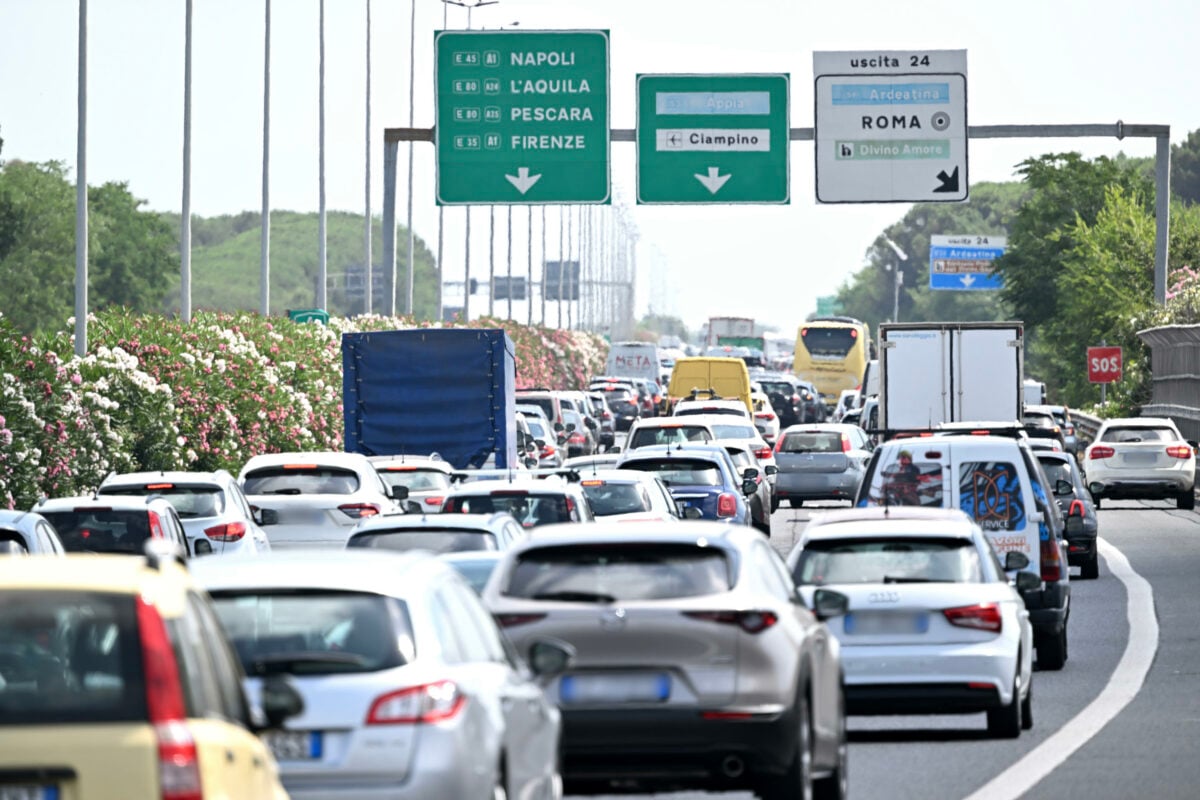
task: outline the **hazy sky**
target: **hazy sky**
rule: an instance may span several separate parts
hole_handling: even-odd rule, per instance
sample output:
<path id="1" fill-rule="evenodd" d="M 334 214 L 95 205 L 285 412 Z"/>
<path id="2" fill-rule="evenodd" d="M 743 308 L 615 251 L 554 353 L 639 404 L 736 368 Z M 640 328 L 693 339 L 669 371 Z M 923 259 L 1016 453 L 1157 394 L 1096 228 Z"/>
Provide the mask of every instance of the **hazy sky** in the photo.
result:
<path id="1" fill-rule="evenodd" d="M 1196 82 L 1195 41 L 1200 28 L 1200 4 L 1187 0 L 1011 0 L 993 3 L 959 0 L 820 3 L 797 0 L 502 0 L 472 13 L 474 28 L 606 29 L 611 32 L 611 104 L 613 128 L 634 128 L 637 73 L 790 73 L 792 127 L 813 126 L 813 50 L 967 49 L 970 124 L 1135 123 L 1170 124 L 1174 143 L 1200 125 L 1200 82 Z M 751 316 L 790 329 L 856 270 L 875 235 L 906 212 L 905 204 L 819 205 L 815 202 L 812 142 L 791 144 L 791 204 L 783 206 L 636 206 L 634 144 L 612 144 L 612 176 L 617 202 L 627 206 L 641 236 L 639 311 L 650 301 L 694 324 L 711 315 Z M 184 0 L 93 0 L 89 5 L 88 182 L 123 181 L 154 210 L 177 210 L 181 207 Z M 192 209 L 200 216 L 256 210 L 261 207 L 263 0 L 195 0 L 194 20 Z M 0 0 L 0 133 L 4 158 L 75 164 L 78 0 Z M 317 210 L 318 0 L 274 0 L 272 10 L 271 207 L 280 210 Z M 326 0 L 327 203 L 330 210 L 364 210 L 365 0 Z M 372 0 L 372 211 L 382 212 L 382 128 L 408 125 L 410 1 Z M 1028 156 L 1071 149 L 1087 154 L 1153 155 L 1153 140 L 1074 139 L 1070 140 L 979 140 L 970 145 L 971 182 L 1011 179 L 1013 165 Z M 416 127 L 433 125 L 433 32 L 443 26 L 443 4 L 437 0 L 416 0 Z M 433 249 L 437 236 L 433 145 L 419 142 L 415 147 L 414 229 Z M 446 276 L 462 275 L 464 208 L 446 209 Z M 487 208 L 472 212 L 472 274 L 488 267 Z M 516 208 L 513 259 L 524 269 L 526 209 Z M 504 258 L 505 209 L 497 208 L 497 260 Z M 405 151 L 402 147 L 398 217 L 405 220 Z M 448 28 L 466 28 L 467 10 L 450 6 Z M 550 208 L 551 231 L 557 235 L 557 207 Z"/>

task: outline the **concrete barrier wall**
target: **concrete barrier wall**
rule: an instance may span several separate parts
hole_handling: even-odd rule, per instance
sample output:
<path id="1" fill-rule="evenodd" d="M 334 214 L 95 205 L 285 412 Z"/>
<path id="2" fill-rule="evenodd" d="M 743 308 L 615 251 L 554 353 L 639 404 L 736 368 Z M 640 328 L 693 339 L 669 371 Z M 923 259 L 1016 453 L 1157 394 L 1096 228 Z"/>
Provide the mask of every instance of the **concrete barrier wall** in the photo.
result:
<path id="1" fill-rule="evenodd" d="M 1152 400 L 1142 408 L 1143 416 L 1171 417 L 1187 440 L 1200 440 L 1200 325 L 1171 325 L 1139 331 L 1138 336 L 1151 348 Z"/>

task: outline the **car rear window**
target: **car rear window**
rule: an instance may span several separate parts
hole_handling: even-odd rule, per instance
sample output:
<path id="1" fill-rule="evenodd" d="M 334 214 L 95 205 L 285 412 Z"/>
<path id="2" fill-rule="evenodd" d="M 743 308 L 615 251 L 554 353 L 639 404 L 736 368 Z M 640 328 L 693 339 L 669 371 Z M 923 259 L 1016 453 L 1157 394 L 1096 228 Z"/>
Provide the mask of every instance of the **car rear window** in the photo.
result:
<path id="1" fill-rule="evenodd" d="M 864 481 L 866 487 L 865 501 L 860 499 L 859 505 L 881 506 L 894 505 L 915 505 L 942 508 L 946 494 L 942 465 L 939 461 L 925 460 L 921 448 L 905 449 L 882 452 L 877 459 L 873 460 Z"/>
<path id="2" fill-rule="evenodd" d="M 170 502 L 182 519 L 189 519 L 211 517 L 225 513 L 225 498 L 220 486 L 208 485 L 147 484 L 133 486 L 117 486 L 101 487 L 99 491 L 101 495 L 135 496 L 160 495 Z"/>
<path id="3" fill-rule="evenodd" d="M 950 537 L 866 537 L 862 538 L 826 539 L 811 541 L 805 544 L 792 575 L 798 585 L 936 582 L 978 582 L 982 580 L 982 570 L 977 551 L 970 540 Z"/>
<path id="4" fill-rule="evenodd" d="M 1106 429 L 1099 441 L 1119 443 L 1157 442 L 1177 441 L 1179 437 L 1175 431 L 1167 427 L 1113 426 Z"/>
<path id="5" fill-rule="evenodd" d="M 809 432 L 792 432 L 786 434 L 780 447 L 780 452 L 793 453 L 843 453 L 842 433 L 834 431 L 811 431 Z"/>
<path id="6" fill-rule="evenodd" d="M 399 600 L 369 593 L 327 591 L 238 589 L 211 592 L 219 619 L 248 676 L 281 673 L 309 675 L 373 672 L 402 665 L 415 658 L 415 647 L 406 605 Z"/>
<path id="7" fill-rule="evenodd" d="M 597 516 L 606 516 L 647 511 L 651 508 L 650 500 L 642 485 L 635 483 L 622 483 L 600 480 L 583 480 L 582 485 L 593 513 Z"/>
<path id="8" fill-rule="evenodd" d="M 314 465 L 280 465 L 253 470 L 244 477 L 243 490 L 246 495 L 269 495 L 352 494 L 359 490 L 360 482 L 356 471 L 342 468 Z"/>
<path id="9" fill-rule="evenodd" d="M 545 547 L 523 552 L 512 568 L 502 594 L 518 598 L 608 603 L 682 598 L 726 592 L 732 587 L 733 576 L 728 557 L 722 549 L 689 544 L 640 543 L 586 544 Z"/>
<path id="10" fill-rule="evenodd" d="M 147 719 L 141 650 L 136 625 L 135 601 L 132 595 L 78 591 L 36 591 L 0 589 L 0 725 L 126 722 Z"/>
<path id="11" fill-rule="evenodd" d="M 758 436 L 757 429 L 751 425 L 740 425 L 714 424 L 712 427 L 714 436 L 719 439 L 752 439 Z"/>
<path id="12" fill-rule="evenodd" d="M 519 398 L 522 403 L 534 405 L 542 409 L 543 412 L 548 420 L 556 420 L 557 418 L 555 407 L 552 399 L 548 397 L 535 397 L 523 396 Z"/>
<path id="13" fill-rule="evenodd" d="M 94 507 L 81 507 L 71 510 L 43 510 L 39 512 L 54 526 L 66 552 L 130 553 L 140 555 L 144 552 L 144 544 L 150 535 L 148 513 L 147 509 L 121 510 L 98 506 Z"/>
<path id="14" fill-rule="evenodd" d="M 792 385 L 786 382 L 758 381 L 762 391 L 768 394 L 777 394 L 784 395 L 790 398 L 795 393 Z"/>
<path id="15" fill-rule="evenodd" d="M 1074 486 L 1073 477 L 1070 467 L 1066 462 L 1056 459 L 1049 459 L 1043 460 L 1039 460 L 1051 487 L 1055 486 L 1058 481 L 1066 481 Z"/>
<path id="16" fill-rule="evenodd" d="M 487 513 L 508 512 L 525 528 L 546 524 L 564 523 L 573 521 L 572 509 L 573 501 L 563 495 L 549 494 L 531 494 L 525 491 L 503 491 L 478 495 L 457 495 L 447 498 L 443 506 L 443 513 Z"/>
<path id="17" fill-rule="evenodd" d="M 488 531 L 430 527 L 418 529 L 375 530 L 355 534 L 346 545 L 350 548 L 368 548 L 398 551 L 426 550 L 438 553 L 491 550 L 497 550 L 496 537 Z"/>
<path id="18" fill-rule="evenodd" d="M 710 461 L 696 459 L 670 458 L 668 459 L 641 459 L 624 463 L 621 468 L 638 470 L 657 474 L 667 486 L 679 485 L 700 486 L 722 486 L 722 475 L 718 465 Z"/>
<path id="19" fill-rule="evenodd" d="M 707 430 L 703 426 L 695 425 L 667 425 L 645 427 L 639 428 L 633 435 L 632 439 L 627 445 L 627 449 L 655 445 L 672 444 L 685 441 L 700 442 L 708 441 L 712 438 Z"/>
<path id="20" fill-rule="evenodd" d="M 745 417 L 746 413 L 744 409 L 740 409 L 724 406 L 699 406 L 687 404 L 677 406 L 674 412 L 675 416 L 708 414 L 719 415 L 740 416 Z"/>
<path id="21" fill-rule="evenodd" d="M 390 487 L 403 486 L 413 491 L 436 490 L 449 488 L 450 484 L 450 476 L 443 471 L 435 469 L 427 469 L 409 466 L 386 466 L 378 470 L 385 483 Z"/>

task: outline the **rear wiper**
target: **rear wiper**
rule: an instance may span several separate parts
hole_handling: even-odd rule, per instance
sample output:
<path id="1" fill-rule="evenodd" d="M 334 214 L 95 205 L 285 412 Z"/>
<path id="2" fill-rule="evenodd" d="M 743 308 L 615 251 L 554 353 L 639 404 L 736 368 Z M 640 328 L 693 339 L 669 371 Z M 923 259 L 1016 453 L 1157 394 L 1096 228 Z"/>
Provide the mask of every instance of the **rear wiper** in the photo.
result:
<path id="1" fill-rule="evenodd" d="M 921 577 L 897 576 L 888 575 L 883 577 L 883 583 L 887 584 L 908 583 L 954 583 L 958 581 L 951 579 L 937 579 Z"/>
<path id="2" fill-rule="evenodd" d="M 531 597 L 535 600 L 556 600 L 572 602 L 614 603 L 617 599 L 611 595 L 600 593 L 581 591 L 564 590 L 538 593 Z"/>
<path id="3" fill-rule="evenodd" d="M 299 652 L 288 652 L 255 657 L 250 663 L 248 673 L 256 675 L 267 675 L 293 672 L 296 666 L 320 665 L 361 667 L 367 663 L 367 659 L 357 654 L 345 652 L 309 651 Z"/>
<path id="4" fill-rule="evenodd" d="M 260 494 L 267 495 L 298 495 L 302 493 L 299 488 L 291 487 L 274 490 L 262 491 Z"/>

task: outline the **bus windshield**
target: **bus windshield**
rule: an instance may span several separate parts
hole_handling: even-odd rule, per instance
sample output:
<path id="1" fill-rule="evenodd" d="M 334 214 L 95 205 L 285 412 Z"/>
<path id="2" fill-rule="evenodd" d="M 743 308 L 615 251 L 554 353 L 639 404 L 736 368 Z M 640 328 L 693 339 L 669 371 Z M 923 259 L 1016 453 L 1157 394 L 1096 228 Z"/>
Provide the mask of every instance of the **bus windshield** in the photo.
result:
<path id="1" fill-rule="evenodd" d="M 849 318 L 839 318 L 835 320 L 812 320 L 801 325 L 797 336 L 793 369 L 796 375 L 803 380 L 813 383 L 827 404 L 835 403 L 843 390 L 854 390 L 861 384 L 870 349 L 869 327 L 860 321 Z"/>

